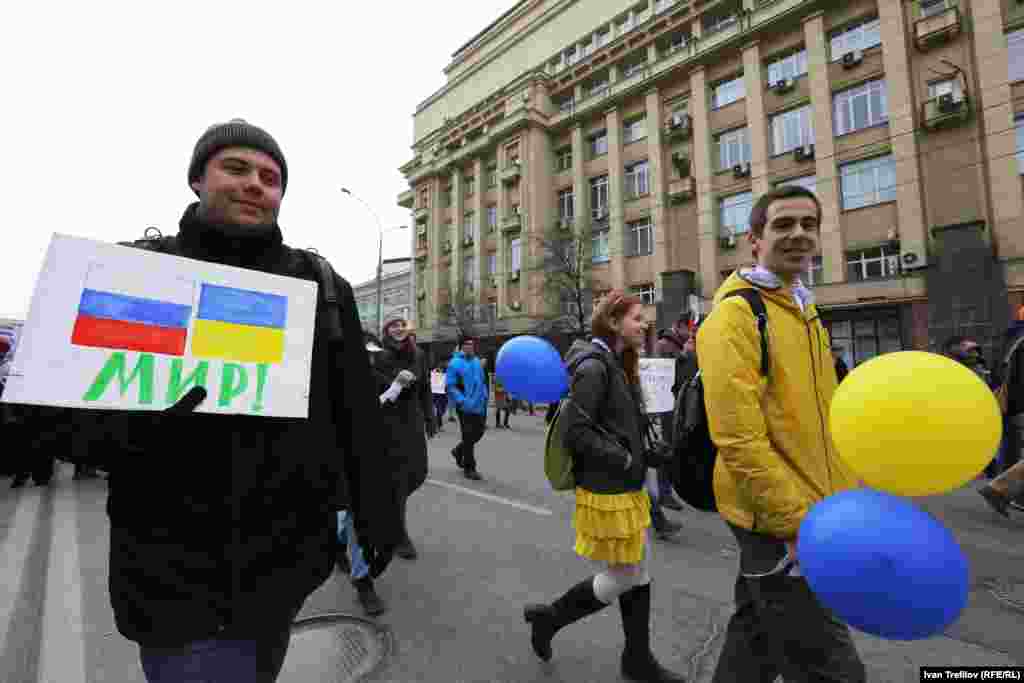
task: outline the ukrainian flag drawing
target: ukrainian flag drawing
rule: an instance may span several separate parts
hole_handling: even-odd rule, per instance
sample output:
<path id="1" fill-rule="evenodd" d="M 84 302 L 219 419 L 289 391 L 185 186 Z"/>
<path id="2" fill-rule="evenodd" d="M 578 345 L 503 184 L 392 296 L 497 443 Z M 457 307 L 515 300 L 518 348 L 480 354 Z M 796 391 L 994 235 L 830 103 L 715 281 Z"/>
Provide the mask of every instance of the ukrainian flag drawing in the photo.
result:
<path id="1" fill-rule="evenodd" d="M 191 345 L 191 356 L 257 363 L 277 363 L 283 361 L 288 298 L 280 295 L 207 284 L 201 285 L 197 315 L 194 321 Z"/>
<path id="2" fill-rule="evenodd" d="M 188 305 L 94 289 L 84 288 L 80 300 L 78 312 L 72 332 L 72 344 L 83 346 L 157 353 L 178 356 L 184 355 L 192 307 Z"/>

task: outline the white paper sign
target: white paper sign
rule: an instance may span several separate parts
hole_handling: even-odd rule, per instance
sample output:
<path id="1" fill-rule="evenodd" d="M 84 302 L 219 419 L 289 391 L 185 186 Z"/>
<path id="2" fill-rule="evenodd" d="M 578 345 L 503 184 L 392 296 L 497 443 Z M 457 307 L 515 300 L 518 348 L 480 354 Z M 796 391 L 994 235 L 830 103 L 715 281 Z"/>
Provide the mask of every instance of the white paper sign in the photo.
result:
<path id="1" fill-rule="evenodd" d="M 3 398 L 7 402 L 69 407 L 160 411 L 172 405 L 194 385 L 203 385 L 209 393 L 196 412 L 307 418 L 317 294 L 317 283 L 56 234 L 48 249 L 20 338 L 14 364 Z"/>
<path id="2" fill-rule="evenodd" d="M 446 394 L 446 376 L 444 373 L 436 372 L 431 372 L 431 389 L 433 394 Z"/>
<path id="3" fill-rule="evenodd" d="M 671 390 L 675 379 L 675 360 L 671 359 L 641 358 L 639 362 L 639 373 L 647 414 L 656 414 L 672 412 L 674 408 L 674 398 Z"/>

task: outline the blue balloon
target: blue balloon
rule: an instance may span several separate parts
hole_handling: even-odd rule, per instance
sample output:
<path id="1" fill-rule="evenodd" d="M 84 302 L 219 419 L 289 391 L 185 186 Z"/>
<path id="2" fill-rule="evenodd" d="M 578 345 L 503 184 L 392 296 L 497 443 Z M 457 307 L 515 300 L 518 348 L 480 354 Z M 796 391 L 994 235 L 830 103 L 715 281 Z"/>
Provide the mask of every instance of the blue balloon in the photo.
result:
<path id="1" fill-rule="evenodd" d="M 550 343 L 539 337 L 526 335 L 516 337 L 506 342 L 498 352 L 495 370 L 502 383 L 511 394 L 535 403 L 551 403 L 559 400 L 567 394 L 569 378 L 559 353 Z"/>
<path id="2" fill-rule="evenodd" d="M 830 496 L 813 507 L 801 524 L 797 550 L 801 568 L 810 586 L 821 602 L 854 628 L 888 639 L 911 640 L 926 638 L 942 631 L 956 620 L 966 604 L 968 592 L 968 563 L 952 533 L 938 520 L 900 497 L 869 489 L 855 489 Z"/>

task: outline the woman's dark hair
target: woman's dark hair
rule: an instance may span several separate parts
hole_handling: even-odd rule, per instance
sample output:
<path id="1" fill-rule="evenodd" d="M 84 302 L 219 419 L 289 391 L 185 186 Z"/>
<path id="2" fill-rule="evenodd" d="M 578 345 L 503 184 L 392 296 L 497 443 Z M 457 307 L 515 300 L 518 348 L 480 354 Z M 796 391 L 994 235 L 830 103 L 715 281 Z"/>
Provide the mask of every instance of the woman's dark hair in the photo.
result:
<path id="1" fill-rule="evenodd" d="M 785 185 L 776 188 L 762 195 L 754 205 L 751 211 L 749 219 L 750 230 L 754 237 L 762 237 L 767 221 L 767 210 L 772 203 L 779 200 L 802 197 L 811 199 L 815 203 L 819 225 L 822 217 L 822 210 L 820 202 L 814 193 L 810 190 L 798 185 Z"/>
<path id="2" fill-rule="evenodd" d="M 613 327 L 613 323 L 620 322 L 634 305 L 643 304 L 638 296 L 624 294 L 621 290 L 611 290 L 595 304 L 591 320 L 591 326 L 594 336 L 613 342 L 617 340 L 618 334 Z M 622 364 L 627 377 L 632 384 L 639 386 L 639 352 L 634 349 L 626 349 L 622 355 Z"/>

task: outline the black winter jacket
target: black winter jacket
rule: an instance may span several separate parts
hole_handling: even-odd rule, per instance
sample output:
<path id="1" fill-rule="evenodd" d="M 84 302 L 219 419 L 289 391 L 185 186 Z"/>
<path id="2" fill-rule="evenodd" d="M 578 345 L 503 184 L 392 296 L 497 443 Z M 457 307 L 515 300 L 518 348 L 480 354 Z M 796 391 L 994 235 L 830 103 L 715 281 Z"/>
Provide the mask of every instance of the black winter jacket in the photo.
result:
<path id="1" fill-rule="evenodd" d="M 159 419 L 174 421 L 178 427 L 157 440 L 147 432 L 147 416 L 88 411 L 96 424 L 107 423 L 105 466 L 110 472 L 108 510 L 111 523 L 109 587 L 117 627 L 124 636 L 145 645 L 174 645 L 209 637 L 219 632 L 242 633 L 292 614 L 331 573 L 336 551 L 336 510 L 352 509 L 359 535 L 377 547 L 394 547 L 402 536 L 397 500 L 386 455 L 364 447 L 380 433 L 380 413 L 352 289 L 343 278 L 333 275 L 340 311 L 341 339 L 328 339 L 326 306 L 318 306 L 312 357 L 308 419 L 197 414 Z M 232 239 L 222 229 L 199 222 L 193 204 L 181 220 L 179 233 L 156 250 L 181 256 L 315 281 L 317 277 L 313 260 L 284 245 L 279 228 L 260 238 Z"/>
<path id="2" fill-rule="evenodd" d="M 571 367 L 583 354 L 598 353 L 602 358 L 590 358 L 577 365 L 571 379 L 570 400 L 566 407 L 566 442 L 573 456 L 574 473 L 578 487 L 597 494 L 617 494 L 643 489 L 647 467 L 643 453 L 644 449 L 642 435 L 646 422 L 641 406 L 641 398 L 629 383 L 618 357 L 591 341 L 577 341 L 571 347 L 564 361 Z M 632 463 L 627 467 L 627 453 L 632 456 Z"/>
<path id="3" fill-rule="evenodd" d="M 427 420 L 432 421 L 428 430 L 433 431 L 433 413 L 429 371 L 423 352 L 415 346 L 410 350 L 402 348 L 390 337 L 386 337 L 382 343 L 382 350 L 376 354 L 373 367 L 378 395 L 386 390 L 402 370 L 407 370 L 416 376 L 415 381 L 403 390 L 396 401 L 386 403 L 381 407 L 383 429 L 380 433 L 392 467 L 395 484 L 404 495 L 411 494 L 423 484 L 427 476 L 428 466 L 426 436 Z"/>

